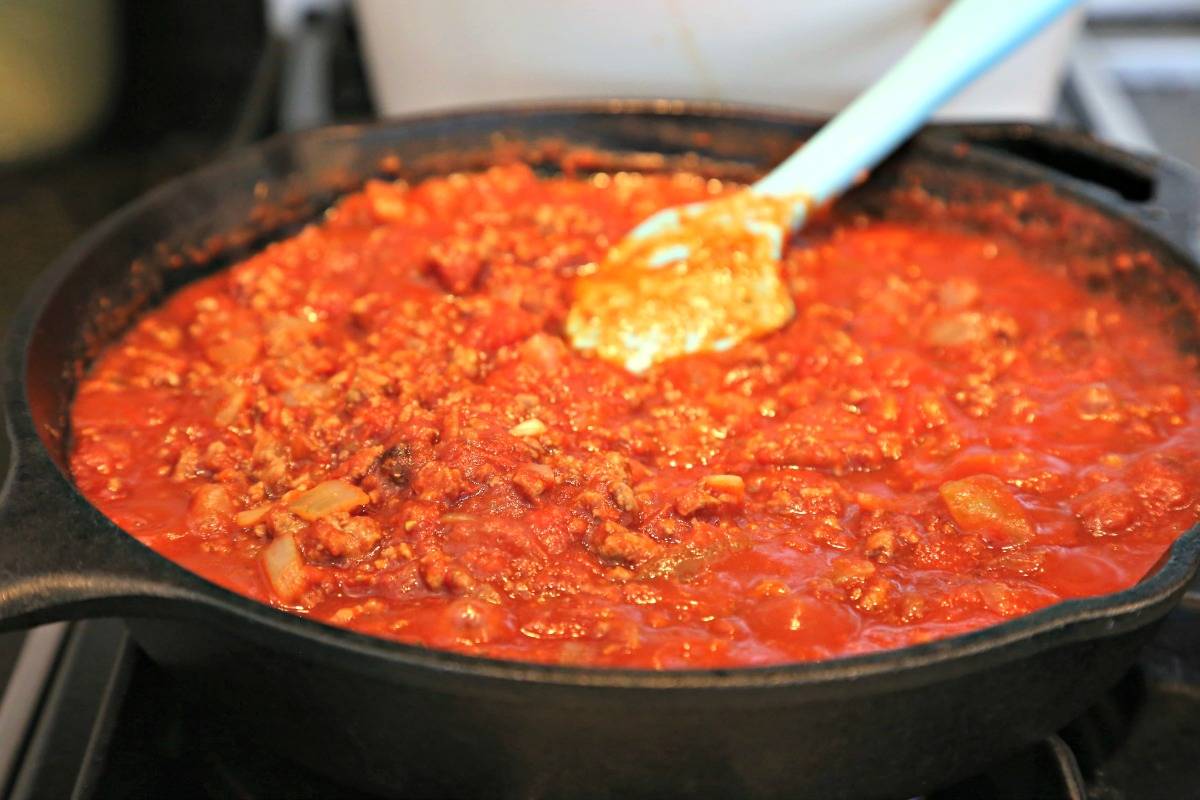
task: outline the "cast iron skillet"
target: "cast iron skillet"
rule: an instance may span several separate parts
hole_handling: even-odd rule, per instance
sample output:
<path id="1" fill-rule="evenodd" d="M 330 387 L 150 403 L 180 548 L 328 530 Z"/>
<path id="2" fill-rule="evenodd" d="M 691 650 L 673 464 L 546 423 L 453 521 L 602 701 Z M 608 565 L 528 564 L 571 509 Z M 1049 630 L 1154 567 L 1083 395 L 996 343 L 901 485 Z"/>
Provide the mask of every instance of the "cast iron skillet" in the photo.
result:
<path id="1" fill-rule="evenodd" d="M 66 413 L 75 382 L 92 354 L 163 293 L 318 214 L 334 196 L 382 170 L 423 171 L 478 165 L 479 152 L 497 143 L 552 137 L 614 151 L 704 154 L 733 172 L 765 169 L 815 128 L 806 118 L 759 110 L 668 102 L 609 102 L 493 109 L 418 117 L 366 127 L 343 127 L 278 138 L 164 186 L 109 218 L 76 243 L 30 290 L 10 334 L 4 379 L 15 459 L 0 509 L 0 628 L 82 616 L 122 616 L 146 651 L 216 713 L 228 713 L 231 735 L 256 736 L 304 764 L 361 787 L 400 796 L 597 796 L 904 797 L 968 774 L 1071 719 L 1125 671 L 1157 622 L 1178 600 L 1200 562 L 1200 531 L 1184 533 L 1156 570 L 1136 586 L 1114 595 L 1068 602 L 974 634 L 891 652 L 775 668 L 657 673 L 533 665 L 480 659 L 387 642 L 292 616 L 230 593 L 172 564 L 115 527 L 78 494 L 65 474 Z M 844 202 L 866 214 L 899 214 L 898 195 L 946 198 L 952 206 L 991 208 L 979 218 L 1030 225 L 1079 206 L 1096 211 L 1073 223 L 1070 245 L 1104 256 L 1129 245 L 1153 253 L 1169 273 L 1145 288 L 1157 303 L 1179 301 L 1171 286 L 1198 269 L 1179 244 L 1192 225 L 1194 183 L 1174 164 L 1122 154 L 1079 135 L 1022 126 L 934 128 L 923 133 Z M 1013 207 L 1011 190 L 1046 184 L 1058 195 Z M 1195 346 L 1189 310 L 1176 325 L 1185 347 Z"/>

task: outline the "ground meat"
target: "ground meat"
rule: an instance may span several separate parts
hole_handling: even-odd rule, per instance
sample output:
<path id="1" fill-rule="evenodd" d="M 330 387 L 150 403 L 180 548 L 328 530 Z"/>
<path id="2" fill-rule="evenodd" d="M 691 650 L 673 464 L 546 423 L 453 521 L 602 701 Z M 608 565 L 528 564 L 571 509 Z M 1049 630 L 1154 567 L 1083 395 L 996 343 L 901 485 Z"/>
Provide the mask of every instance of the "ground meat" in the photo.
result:
<path id="1" fill-rule="evenodd" d="M 513 475 L 512 481 L 514 486 L 529 500 L 536 500 L 550 487 L 554 485 L 554 471 L 546 465 L 529 463 L 519 467 Z"/>
<path id="2" fill-rule="evenodd" d="M 307 560 L 314 562 L 327 561 L 331 559 L 357 559 L 369 554 L 384 536 L 378 521 L 368 517 L 350 517 L 342 520 L 330 519 L 320 519 L 307 528 L 299 538 L 299 545 Z"/>
<path id="3" fill-rule="evenodd" d="M 662 549 L 653 539 L 646 535 L 632 531 L 612 521 L 606 521 L 601 527 L 598 551 L 605 558 L 622 561 L 635 566 L 646 561 L 656 555 Z"/>
<path id="4" fill-rule="evenodd" d="M 696 488 L 689 488 L 676 497 L 673 506 L 676 512 L 682 517 L 690 517 L 702 511 L 720 506 L 721 502 L 718 498 L 704 490 Z"/>
<path id="5" fill-rule="evenodd" d="M 1062 263 L 1040 264 L 1007 239 L 953 230 L 935 220 L 921 226 L 818 215 L 785 253 L 781 266 L 797 312 L 784 328 L 717 353 L 684 357 L 635 375 L 568 346 L 562 336 L 577 273 L 589 271 L 624 233 L 654 209 L 711 198 L 737 187 L 689 174 L 540 178 L 523 166 L 508 166 L 414 184 L 373 182 L 297 235 L 177 292 L 105 352 L 80 384 L 72 413 L 71 469 L 80 488 L 106 515 L 158 551 L 222 585 L 308 617 L 411 643 L 519 660 L 660 668 L 773 664 L 871 651 L 973 630 L 1069 597 L 1111 592 L 1137 581 L 1196 517 L 1200 486 L 1200 386 L 1194 357 L 1181 354 L 1155 317 L 1069 281 Z"/>
<path id="6" fill-rule="evenodd" d="M 400 490 L 407 489 L 411 482 L 413 467 L 413 457 L 411 448 L 405 444 L 400 444 L 389 449 L 383 453 L 380 463 L 381 470 Z"/>

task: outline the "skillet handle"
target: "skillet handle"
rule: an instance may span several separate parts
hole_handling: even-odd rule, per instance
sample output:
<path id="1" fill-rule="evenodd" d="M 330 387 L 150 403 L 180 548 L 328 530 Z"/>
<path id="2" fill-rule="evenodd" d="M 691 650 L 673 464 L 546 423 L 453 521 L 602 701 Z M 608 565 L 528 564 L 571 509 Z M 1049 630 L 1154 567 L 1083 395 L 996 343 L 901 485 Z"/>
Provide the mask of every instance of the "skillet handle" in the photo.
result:
<path id="1" fill-rule="evenodd" d="M 1094 138 L 1071 131 L 1024 124 L 1001 124 L 956 125 L 955 132 L 969 143 L 1009 154 L 1059 174 L 1078 184 L 1088 184 L 1091 191 L 1102 189 L 1129 214 L 1183 251 L 1194 255 L 1200 253 L 1200 177 L 1195 170 L 1169 157 L 1129 153 L 1110 146 Z"/>
<path id="2" fill-rule="evenodd" d="M 204 581 L 161 558 L 80 499 L 40 444 L 22 447 L 12 424 L 8 427 L 15 440 L 11 468 L 0 497 L 0 630 L 10 630 L 58 620 L 103 616 L 171 616 L 180 604 L 193 605 L 203 598 Z"/>

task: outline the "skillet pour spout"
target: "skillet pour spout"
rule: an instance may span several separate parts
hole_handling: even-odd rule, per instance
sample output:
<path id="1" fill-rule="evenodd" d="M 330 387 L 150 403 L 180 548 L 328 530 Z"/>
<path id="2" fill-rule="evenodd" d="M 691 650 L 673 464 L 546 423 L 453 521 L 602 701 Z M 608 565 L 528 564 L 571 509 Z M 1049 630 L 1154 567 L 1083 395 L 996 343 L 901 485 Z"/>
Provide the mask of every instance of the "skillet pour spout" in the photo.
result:
<path id="1" fill-rule="evenodd" d="M 7 420 L 15 454 L 0 506 L 0 629 L 81 616 L 125 616 L 136 641 L 212 714 L 227 720 L 232 735 L 255 736 L 307 767 L 385 796 L 688 796 L 876 798 L 915 795 L 980 769 L 1068 721 L 1117 680 L 1192 579 L 1200 562 L 1200 530 L 1186 531 L 1142 583 L 1113 595 L 1069 601 L 970 635 L 867 656 L 767 668 L 654 672 L 501 662 L 408 646 L 326 626 L 244 599 L 173 564 L 114 526 L 75 490 L 66 472 L 67 413 L 76 382 L 93 356 L 165 293 L 196 276 L 229 263 L 320 214 L 336 196 L 381 173 L 414 178 L 486 165 L 496 158 L 523 158 L 550 170 L 563 142 L 613 154 L 637 168 L 681 159 L 691 168 L 743 179 L 766 169 L 817 127 L 814 121 L 773 111 L 677 102 L 604 101 L 485 109 L 408 118 L 371 126 L 335 128 L 276 138 L 162 187 L 111 217 L 78 241 L 32 288 L 11 329 L 4 367 Z M 1056 214 L 1055 205 L 1089 210 L 1094 242 L 1132 241 L 1162 263 L 1170 281 L 1195 281 L 1199 267 L 1184 245 L 1196 221 L 1197 179 L 1174 162 L 1126 155 L 1079 135 L 1020 125 L 934 127 L 922 133 L 843 201 L 867 215 L 903 214 L 894 197 L 912 186 L 966 208 L 1000 204 L 1013 191 L 1049 185 L 1055 198 L 1038 213 Z M 1181 326 L 1183 346 L 1196 347 L 1200 337 Z"/>

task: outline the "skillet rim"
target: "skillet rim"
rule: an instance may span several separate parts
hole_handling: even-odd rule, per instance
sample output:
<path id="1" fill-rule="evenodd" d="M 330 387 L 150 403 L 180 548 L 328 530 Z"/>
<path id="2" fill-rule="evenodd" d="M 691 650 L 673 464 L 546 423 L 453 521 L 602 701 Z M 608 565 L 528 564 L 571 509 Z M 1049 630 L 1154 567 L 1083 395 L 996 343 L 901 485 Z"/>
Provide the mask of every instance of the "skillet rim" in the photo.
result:
<path id="1" fill-rule="evenodd" d="M 424 126 L 433 128 L 489 118 L 511 120 L 558 114 L 587 118 L 632 115 L 729 119 L 802 128 L 819 124 L 814 117 L 760 106 L 658 99 L 602 99 L 494 104 L 402 116 L 369 123 L 330 126 L 297 133 L 280 134 L 234 152 L 149 190 L 87 230 L 34 281 L 15 311 L 5 344 L 3 387 L 14 456 L 3 494 L 5 499 L 24 478 L 20 466 L 46 464 L 66 487 L 70 501 L 92 515 L 102 528 L 126 538 L 153 557 L 150 563 L 159 571 L 126 595 L 118 592 L 91 602 L 176 601 L 222 615 L 227 623 L 256 627 L 304 644 L 315 660 L 351 653 L 384 668 L 402 666 L 451 675 L 511 682 L 628 690 L 747 690 L 851 684 L 862 691 L 875 684 L 870 678 L 919 685 L 1011 661 L 1074 642 L 1113 636 L 1148 624 L 1171 608 L 1200 565 L 1200 523 L 1178 536 L 1154 571 L 1132 587 L 1110 594 L 1067 600 L 977 631 L 913 646 L 825 660 L 766 666 L 663 670 L 570 666 L 502 660 L 402 643 L 319 622 L 237 594 L 201 577 L 161 555 L 107 519 L 77 489 L 69 473 L 55 463 L 36 429 L 25 381 L 35 327 L 58 290 L 74 275 L 84 255 L 151 209 L 165 204 L 188 186 L 208 184 L 277 148 L 316 148 L 328 141 L 351 140 Z M 1200 276 L 1200 263 L 1128 207 L 1086 188 L 1086 184 L 1010 155 L 982 152 L 972 145 L 972 157 L 1039 177 L 1068 199 L 1122 220 Z M 1007 127 L 1064 136 L 1077 146 L 1091 137 L 1021 124 Z M 1139 158 L 1102 145 L 1103 150 L 1118 158 Z M 942 131 L 969 130 L 980 125 L 943 126 Z M 918 133 L 920 140 L 938 132 L 935 127 Z M 1153 168 L 1167 160 L 1142 160 Z M 135 610 L 145 616 L 145 602 Z M 167 613 L 172 618 L 191 615 Z"/>

